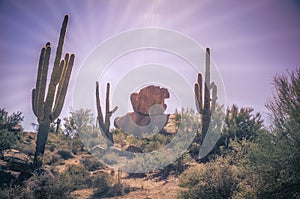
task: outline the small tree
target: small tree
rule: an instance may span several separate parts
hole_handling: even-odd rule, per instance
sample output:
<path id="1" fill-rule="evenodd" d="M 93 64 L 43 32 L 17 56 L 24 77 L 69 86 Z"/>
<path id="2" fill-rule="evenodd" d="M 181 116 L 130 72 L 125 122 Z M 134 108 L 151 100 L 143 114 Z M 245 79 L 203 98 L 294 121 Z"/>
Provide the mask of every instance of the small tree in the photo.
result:
<path id="1" fill-rule="evenodd" d="M 261 173 L 264 175 L 264 182 L 261 187 L 261 197 L 268 198 L 300 198 L 300 166 L 299 168 L 300 162 L 300 66 L 295 71 L 290 73 L 287 75 L 280 75 L 275 77 L 273 83 L 275 88 L 272 99 L 266 104 L 270 112 L 271 122 L 272 141 L 273 145 L 272 149 L 268 155 L 269 161 L 264 162 L 264 168 L 269 168 Z"/>
<path id="2" fill-rule="evenodd" d="M 64 132 L 65 134 L 70 136 L 73 137 L 77 136 L 77 133 L 84 132 L 91 130 L 92 125 L 93 127 L 94 118 L 93 114 L 92 114 L 90 109 L 81 109 L 77 110 L 71 110 L 70 112 L 70 116 L 65 118 L 64 119 L 64 125 L 65 129 Z"/>
<path id="3" fill-rule="evenodd" d="M 5 129 L 6 130 L 0 130 L 0 153 L 3 150 L 12 148 L 16 143 L 17 141 L 17 136 L 13 133 L 12 133 Z"/>
<path id="4" fill-rule="evenodd" d="M 215 148 L 218 154 L 224 153 L 229 147 L 230 141 L 237 140 L 239 143 L 243 140 L 254 141 L 259 133 L 263 131 L 263 121 L 261 117 L 260 113 L 253 114 L 253 108 L 239 108 L 235 105 L 231 106 L 233 107 L 227 109 L 225 119 L 225 123 L 222 130 L 222 134 Z"/>
<path id="5" fill-rule="evenodd" d="M 8 112 L 4 110 L 6 109 L 0 108 L 0 129 L 8 129 L 10 131 L 14 129 L 12 128 L 19 124 L 23 121 L 24 117 L 23 115 L 22 117 L 22 112 L 18 111 L 13 113 L 10 115 L 9 116 Z"/>

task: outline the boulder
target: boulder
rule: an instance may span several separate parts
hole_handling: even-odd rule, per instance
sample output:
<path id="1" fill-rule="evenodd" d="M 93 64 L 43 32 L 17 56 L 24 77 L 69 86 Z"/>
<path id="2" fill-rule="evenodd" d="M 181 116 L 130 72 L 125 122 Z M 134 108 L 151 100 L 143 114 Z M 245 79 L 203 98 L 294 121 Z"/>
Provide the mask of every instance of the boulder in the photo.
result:
<path id="1" fill-rule="evenodd" d="M 128 113 L 124 116 L 116 118 L 115 121 L 115 127 L 122 129 L 122 130 L 128 134 L 134 135 L 136 137 L 141 138 L 145 138 L 150 137 L 154 135 L 164 128 L 165 124 L 166 124 L 168 119 L 168 115 L 164 114 L 156 115 L 144 115 L 134 112 L 130 113 Z"/>
<path id="2" fill-rule="evenodd" d="M 8 149 L 1 152 L 0 167 L 0 183 L 10 183 L 14 182 L 18 183 L 28 179 L 32 176 L 33 166 L 33 164 L 29 157 L 26 154 L 15 149 Z"/>
<path id="3" fill-rule="evenodd" d="M 146 115 L 149 115 L 149 111 L 152 106 L 156 104 L 160 105 L 164 108 L 161 113 L 157 113 L 157 114 L 161 114 L 166 110 L 167 106 L 164 102 L 165 102 L 165 99 L 170 97 L 170 95 L 167 89 L 163 88 L 161 88 L 158 86 L 151 85 L 141 89 L 139 93 L 132 93 L 130 97 L 131 102 L 134 112 Z"/>
<path id="4" fill-rule="evenodd" d="M 180 114 L 170 114 L 168 118 L 167 124 L 165 125 L 163 129 L 163 133 L 169 134 L 173 134 L 177 133 L 179 122 L 180 124 Z M 179 121 L 177 121 L 178 119 Z"/>
<path id="5" fill-rule="evenodd" d="M 5 170 L 9 170 L 19 172 L 29 172 L 33 170 L 33 163 L 30 158 L 26 154 L 15 149 L 8 149 L 3 151 L 2 152 L 1 157 L 2 163 L 3 161 L 2 168 Z"/>
<path id="6" fill-rule="evenodd" d="M 127 113 L 127 114 L 121 117 L 117 117 L 114 123 L 115 127 L 120 128 L 127 133 L 131 134 L 135 136 L 143 138 L 152 136 L 153 134 L 157 133 L 156 130 L 160 131 L 163 128 L 167 121 L 168 116 L 164 112 L 168 106 L 165 103 L 165 99 L 169 97 L 169 93 L 167 89 L 156 86 L 151 85 L 144 88 L 139 91 L 139 93 L 132 93 L 130 97 L 131 102 L 134 112 Z"/>

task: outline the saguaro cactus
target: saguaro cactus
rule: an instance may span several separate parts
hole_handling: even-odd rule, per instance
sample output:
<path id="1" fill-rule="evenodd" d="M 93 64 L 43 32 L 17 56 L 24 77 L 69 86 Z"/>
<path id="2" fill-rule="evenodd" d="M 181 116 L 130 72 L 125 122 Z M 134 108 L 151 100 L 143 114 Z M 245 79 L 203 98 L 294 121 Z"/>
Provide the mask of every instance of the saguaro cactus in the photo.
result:
<path id="1" fill-rule="evenodd" d="M 68 22 L 68 14 L 64 18 L 61 29 L 53 68 L 49 84 L 48 85 L 48 91 L 45 99 L 48 69 L 50 56 L 51 51 L 50 42 L 47 43 L 45 47 L 42 47 L 39 61 L 37 77 L 36 88 L 32 90 L 32 109 L 38 120 L 39 128 L 36 143 L 36 150 L 34 160 L 35 165 L 38 166 L 42 163 L 42 157 L 44 153 L 45 145 L 47 140 L 50 124 L 52 122 L 59 116 L 63 107 L 64 102 L 74 62 L 75 55 L 73 53 L 72 55 L 66 54 L 63 61 L 61 58 L 65 36 L 67 26 Z"/>
<path id="2" fill-rule="evenodd" d="M 205 78 L 204 82 L 202 81 L 202 77 L 201 73 L 198 74 L 198 78 L 196 83 L 195 84 L 194 93 L 195 91 L 195 101 L 197 110 L 202 116 L 201 120 L 202 124 L 202 134 L 201 145 L 203 142 L 209 127 L 211 116 L 211 114 L 214 112 L 217 98 L 217 87 L 215 83 L 214 82 L 210 83 L 210 49 L 206 47 L 205 64 Z M 204 83 L 204 98 L 203 95 L 203 85 Z M 210 90 L 212 90 L 212 94 L 211 94 Z"/>
<path id="3" fill-rule="evenodd" d="M 110 85 L 111 84 L 107 83 L 106 90 L 106 96 L 105 107 L 106 105 L 105 113 L 105 117 L 103 117 L 103 114 L 100 101 L 100 94 L 99 87 L 99 83 L 97 80 L 96 85 L 96 102 L 98 114 L 97 120 L 98 118 L 99 125 L 102 131 L 107 138 L 113 143 L 113 139 L 112 135 L 109 131 L 110 125 L 110 119 L 112 115 L 118 108 L 117 106 L 113 108 L 114 109 L 110 111 L 110 106 L 109 102 L 110 94 Z"/>

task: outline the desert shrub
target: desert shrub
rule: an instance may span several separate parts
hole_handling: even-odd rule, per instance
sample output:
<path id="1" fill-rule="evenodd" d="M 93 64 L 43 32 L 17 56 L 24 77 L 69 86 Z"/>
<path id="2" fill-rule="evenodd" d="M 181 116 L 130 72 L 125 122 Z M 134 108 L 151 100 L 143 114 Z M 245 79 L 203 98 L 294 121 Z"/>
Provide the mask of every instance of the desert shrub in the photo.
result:
<path id="1" fill-rule="evenodd" d="M 105 195 L 105 197 L 112 197 L 121 196 L 127 193 L 129 193 L 130 189 L 130 187 L 122 184 L 121 183 L 117 183 L 116 185 L 115 183 Z"/>
<path id="2" fill-rule="evenodd" d="M 257 194 L 256 190 L 257 188 L 257 184 L 259 181 L 259 177 L 255 171 L 248 165 L 247 158 L 243 157 L 245 150 L 240 148 L 241 151 L 225 158 L 219 157 L 215 160 L 204 164 L 199 164 L 199 166 L 190 168 L 180 175 L 179 180 L 181 187 L 187 188 L 187 190 L 181 191 L 179 195 L 180 198 L 249 198 L 256 198 Z M 236 150 L 239 150 L 239 143 Z"/>
<path id="3" fill-rule="evenodd" d="M 214 148 L 214 154 L 219 155 L 225 156 L 231 149 L 229 144 L 233 141 L 241 142 L 245 140 L 252 142 L 255 142 L 258 136 L 259 135 L 265 132 L 264 126 L 263 125 L 263 121 L 260 113 L 253 114 L 254 108 L 238 108 L 235 104 L 230 108 L 228 108 L 226 112 L 224 125 L 222 131 L 221 136 L 216 144 Z"/>
<path id="4" fill-rule="evenodd" d="M 0 198 L 3 199 L 21 199 L 25 198 L 25 196 L 24 192 L 20 186 L 14 186 L 12 185 L 8 187 L 2 187 L 0 190 Z"/>
<path id="5" fill-rule="evenodd" d="M 16 145 L 14 147 L 18 150 L 28 155 L 29 156 L 33 156 L 35 152 L 35 145 L 31 144 L 27 144 L 22 142 L 17 141 Z"/>
<path id="6" fill-rule="evenodd" d="M 114 197 L 124 195 L 124 194 L 129 192 L 130 191 L 129 187 L 124 185 L 120 183 L 113 184 L 113 182 L 110 176 L 106 173 L 99 173 L 97 176 L 93 177 L 93 188 L 96 188 L 93 196 L 97 198 L 108 197 Z"/>
<path id="7" fill-rule="evenodd" d="M 17 138 L 15 134 L 11 132 L 10 132 L 7 130 L 1 130 L 0 133 L 0 151 L 7 149 L 9 149 L 13 147 L 17 142 Z"/>
<path id="8" fill-rule="evenodd" d="M 91 156 L 92 157 L 86 157 L 82 160 L 81 161 L 81 162 L 85 167 L 86 168 L 90 171 L 96 171 L 94 170 L 104 169 L 105 167 L 100 161 L 95 158 Z"/>
<path id="9" fill-rule="evenodd" d="M 106 173 L 98 173 L 97 175 L 92 177 L 92 187 L 95 188 L 94 196 L 102 196 L 106 194 L 106 193 L 110 191 L 111 187 L 113 186 L 113 182 L 110 176 Z"/>
<path id="10" fill-rule="evenodd" d="M 89 177 L 89 173 L 87 169 L 82 166 L 74 165 L 70 165 L 62 175 L 63 178 L 70 186 L 74 190 L 81 188 L 83 188 L 90 184 L 91 184 L 91 180 Z"/>
<path id="11" fill-rule="evenodd" d="M 179 178 L 180 182 L 180 186 L 185 187 L 183 188 L 188 188 L 188 191 L 181 192 L 181 197 L 184 198 L 229 198 L 233 196 L 233 192 L 236 190 L 238 182 L 237 181 L 237 176 L 238 174 L 234 166 L 230 166 L 227 164 L 223 164 L 209 163 L 200 168 L 192 168 L 183 173 Z"/>
<path id="12" fill-rule="evenodd" d="M 192 142 L 192 143 L 189 148 L 189 152 L 195 159 L 198 158 L 198 154 L 201 146 L 200 142 L 196 140 L 197 141 Z M 200 135 L 199 136 L 198 134 L 197 139 L 200 139 Z"/>
<path id="13" fill-rule="evenodd" d="M 114 143 L 120 145 L 122 147 L 126 146 L 128 143 L 129 142 L 125 139 L 127 138 L 127 134 L 122 131 L 120 130 L 122 129 L 120 129 L 116 128 L 118 129 L 113 129 L 112 132 Z"/>
<path id="14" fill-rule="evenodd" d="M 21 191 L 20 198 L 30 199 L 43 198 L 55 199 L 59 198 L 63 199 L 70 198 L 69 196 L 73 185 L 69 182 L 65 180 L 64 176 L 58 173 L 56 173 L 48 169 L 47 167 L 43 172 L 37 172 L 22 186 Z"/>
<path id="15" fill-rule="evenodd" d="M 46 157 L 48 157 L 47 162 L 45 159 L 44 162 L 48 165 L 55 165 L 58 161 L 59 163 L 59 161 L 61 158 L 62 157 L 58 154 L 52 154 L 48 156 Z"/>
<path id="16" fill-rule="evenodd" d="M 263 180 L 259 190 L 259 197 L 264 198 L 300 198 L 300 148 L 300 78 L 300 67 L 297 67 L 297 69 L 287 74 L 279 75 L 275 76 L 273 82 L 274 88 L 273 95 L 267 104 L 267 107 L 270 112 L 271 131 L 268 142 L 262 143 L 262 149 L 256 154 L 261 155 L 255 159 L 264 160 L 257 163 Z"/>
<path id="17" fill-rule="evenodd" d="M 50 146 L 49 144 L 49 150 L 50 152 L 54 152 L 55 148 L 55 145 L 51 144 Z"/>
<path id="18" fill-rule="evenodd" d="M 90 176 L 88 171 L 85 167 L 75 165 L 71 165 L 61 176 L 62 176 L 62 181 L 63 181 L 68 185 L 69 189 L 69 190 L 73 191 L 77 189 L 86 188 L 94 188 L 95 190 L 95 196 L 99 197 L 103 197 L 116 196 L 121 193 L 124 193 L 124 189 L 123 186 L 119 185 L 119 187 L 113 184 L 113 180 L 110 175 L 106 174 L 108 173 L 100 172 L 98 173 L 93 176 Z"/>
<path id="19" fill-rule="evenodd" d="M 109 176 L 99 176 L 91 178 L 88 171 L 84 167 L 75 165 L 71 165 L 62 173 L 57 173 L 48 169 L 51 167 L 46 168 L 45 171 L 35 173 L 22 187 L 17 186 L 3 187 L 0 191 L 0 198 L 15 199 L 15 198 L 30 199 L 43 198 L 54 199 L 62 199 L 71 198 L 70 195 L 71 192 L 78 189 L 91 187 L 92 188 L 98 188 L 97 184 L 103 187 L 103 191 L 106 192 L 113 186 L 109 182 Z"/>
<path id="20" fill-rule="evenodd" d="M 58 199 L 66 199 L 71 198 L 71 192 L 79 189 L 90 188 L 94 189 L 94 197 L 98 198 L 107 197 L 111 197 L 115 196 L 122 195 L 129 192 L 129 188 L 124 186 L 120 184 L 114 184 L 112 177 L 108 174 L 104 172 L 99 172 L 91 176 L 90 176 L 88 171 L 84 167 L 76 165 L 71 165 L 62 173 L 58 173 L 54 171 L 50 170 L 50 167 L 46 167 L 44 171 L 35 173 L 32 177 L 21 186 L 12 185 L 8 186 L 2 186 L 0 189 L 0 198 L 7 199 L 35 199 L 39 198 Z"/>
<path id="21" fill-rule="evenodd" d="M 71 149 L 72 153 L 76 155 L 79 154 L 83 151 L 84 151 L 84 146 L 79 137 L 74 137 L 74 139 L 73 137 L 69 143 L 69 148 Z"/>
<path id="22" fill-rule="evenodd" d="M 143 139 L 143 144 L 139 147 L 142 148 L 144 152 L 149 152 L 153 151 L 158 150 L 163 147 L 167 145 L 171 140 L 173 136 L 164 135 L 160 133 L 155 134 L 155 135 L 145 139 Z"/>
<path id="23" fill-rule="evenodd" d="M 70 159 L 75 157 L 70 153 L 72 152 L 65 150 L 60 150 L 56 153 L 59 154 L 61 157 L 62 158 L 65 160 Z"/>

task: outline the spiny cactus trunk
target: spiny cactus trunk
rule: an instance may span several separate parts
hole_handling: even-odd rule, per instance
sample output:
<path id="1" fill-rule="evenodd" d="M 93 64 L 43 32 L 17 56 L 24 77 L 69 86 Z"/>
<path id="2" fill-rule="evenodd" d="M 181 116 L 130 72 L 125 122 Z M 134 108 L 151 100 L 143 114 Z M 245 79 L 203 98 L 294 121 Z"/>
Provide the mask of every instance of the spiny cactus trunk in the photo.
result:
<path id="1" fill-rule="evenodd" d="M 206 68 L 205 66 L 205 71 L 204 94 L 204 106 L 202 116 L 202 134 L 201 145 L 208 131 L 210 123 L 211 116 L 210 101 L 211 101 L 210 96 L 210 56 L 210 50 L 208 47 L 206 50 L 205 62 Z"/>
<path id="2" fill-rule="evenodd" d="M 47 142 L 48 134 L 50 127 L 50 121 L 44 121 L 39 124 L 39 128 L 37 138 L 36 145 L 36 149 L 35 154 L 34 163 L 37 167 L 41 166 L 42 162 L 42 157 L 44 154 L 46 142 Z"/>

